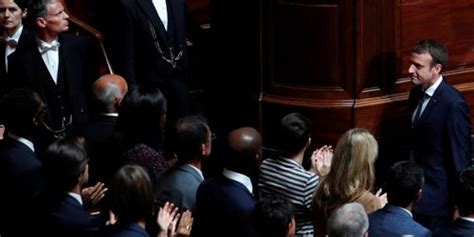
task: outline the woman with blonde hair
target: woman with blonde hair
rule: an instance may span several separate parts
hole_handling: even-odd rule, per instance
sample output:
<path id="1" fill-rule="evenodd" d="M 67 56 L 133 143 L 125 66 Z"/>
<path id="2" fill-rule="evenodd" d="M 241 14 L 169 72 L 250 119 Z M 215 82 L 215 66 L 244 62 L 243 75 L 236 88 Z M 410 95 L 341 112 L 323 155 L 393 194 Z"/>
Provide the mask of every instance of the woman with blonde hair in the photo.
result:
<path id="1" fill-rule="evenodd" d="M 366 212 L 370 213 L 382 207 L 386 202 L 386 195 L 381 195 L 381 189 L 375 195 L 370 192 L 373 186 L 374 180 L 374 163 L 378 153 L 378 145 L 376 140 L 366 129 L 358 128 L 354 128 L 346 132 L 339 140 L 335 149 L 331 169 L 328 175 L 324 177 L 315 192 L 313 199 L 313 212 L 314 216 L 313 221 L 316 232 L 316 236 L 325 236 L 327 231 L 326 229 L 327 219 L 334 210 L 346 203 L 355 202 L 361 203 Z"/>

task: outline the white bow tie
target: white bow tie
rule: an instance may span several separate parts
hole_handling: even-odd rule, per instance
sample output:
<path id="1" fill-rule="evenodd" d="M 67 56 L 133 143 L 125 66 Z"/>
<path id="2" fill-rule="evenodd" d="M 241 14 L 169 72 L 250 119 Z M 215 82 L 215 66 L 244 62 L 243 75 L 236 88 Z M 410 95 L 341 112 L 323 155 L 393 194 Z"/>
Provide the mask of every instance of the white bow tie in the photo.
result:
<path id="1" fill-rule="evenodd" d="M 45 53 L 50 50 L 57 51 L 60 45 L 60 43 L 56 41 L 54 41 L 50 44 L 42 42 L 40 42 L 39 46 L 41 55 L 42 54 Z"/>

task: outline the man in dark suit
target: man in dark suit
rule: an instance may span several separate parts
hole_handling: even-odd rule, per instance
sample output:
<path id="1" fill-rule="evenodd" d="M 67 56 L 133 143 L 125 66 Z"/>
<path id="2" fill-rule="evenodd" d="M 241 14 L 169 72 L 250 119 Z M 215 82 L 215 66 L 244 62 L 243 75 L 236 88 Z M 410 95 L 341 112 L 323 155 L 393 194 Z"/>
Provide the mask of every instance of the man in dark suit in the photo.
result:
<path id="1" fill-rule="evenodd" d="M 84 207 L 85 201 L 83 188 L 88 181 L 88 157 L 84 147 L 84 140 L 79 137 L 68 137 L 58 139 L 48 146 L 43 160 L 45 175 L 48 181 L 48 198 L 44 207 L 44 217 L 39 220 L 42 224 L 42 229 L 44 235 L 51 236 L 72 236 L 76 237 L 95 236 L 98 232 L 101 223 L 98 217 L 92 216 Z"/>
<path id="2" fill-rule="evenodd" d="M 470 134 L 471 130 L 469 109 L 461 93 L 451 86 L 441 74 L 442 70 L 447 66 L 447 51 L 441 43 L 433 40 L 422 40 L 415 45 L 410 56 L 411 64 L 408 71 L 410 75 L 412 83 L 416 85 L 410 92 L 409 105 L 412 128 L 412 159 L 424 170 L 425 183 L 423 187 L 423 194 L 414 211 L 415 220 L 433 231 L 437 228 L 442 228 L 449 224 L 454 205 L 452 195 L 454 182 L 457 173 L 470 165 Z"/>
<path id="3" fill-rule="evenodd" d="M 36 215 L 36 208 L 39 195 L 45 190 L 45 181 L 42 174 L 42 163 L 37 157 L 35 151 L 32 137 L 35 129 L 41 123 L 45 110 L 45 105 L 37 94 L 30 90 L 26 89 L 17 89 L 8 93 L 4 99 L 0 102 L 0 118 L 1 122 L 5 123 L 7 130 L 6 138 L 0 144 L 0 185 L 6 192 L 0 196 L 0 235 L 5 237 L 12 236 L 30 236 L 34 234 L 27 231 L 32 230 L 31 224 L 35 224 L 35 221 L 25 221 L 25 214 Z M 30 218 L 35 219 L 31 215 Z"/>
<path id="4" fill-rule="evenodd" d="M 14 62 L 15 52 L 20 51 L 25 48 L 27 42 L 31 41 L 32 34 L 30 30 L 24 26 L 23 19 L 26 15 L 28 0 L 0 0 L 0 99 L 11 89 L 11 86 L 7 80 L 8 69 L 10 65 Z"/>
<path id="5" fill-rule="evenodd" d="M 8 77 L 15 78 L 15 87 L 28 87 L 38 93 L 48 106 L 48 112 L 45 119 L 48 131 L 54 136 L 64 135 L 66 129 L 80 129 L 88 120 L 88 111 L 86 99 L 86 89 L 97 76 L 98 70 L 95 70 L 97 65 L 94 61 L 95 57 L 91 53 L 92 46 L 89 41 L 82 37 L 61 34 L 69 29 L 68 16 L 60 0 L 49 0 L 45 1 L 35 0 L 30 4 L 28 11 L 29 24 L 34 25 L 36 37 L 29 45 L 28 49 L 24 53 L 17 55 L 17 62 L 12 67 Z"/>
<path id="6" fill-rule="evenodd" d="M 432 236 L 439 237 L 470 237 L 474 236 L 474 181 L 474 166 L 470 166 L 459 174 L 458 185 L 456 189 L 456 202 L 458 210 L 459 216 L 444 232 L 435 232 Z"/>
<path id="7" fill-rule="evenodd" d="M 131 84 L 136 84 L 157 87 L 163 92 L 169 103 L 168 119 L 171 125 L 180 118 L 190 113 L 190 102 L 188 85 L 185 81 L 188 67 L 186 45 L 185 6 L 185 0 L 120 0 L 117 7 L 116 18 L 113 22 L 110 36 L 111 60 L 117 73 L 123 76 Z"/>
<path id="8" fill-rule="evenodd" d="M 407 235 L 420 237 L 421 236 L 431 236 L 430 231 L 418 223 L 413 220 L 411 212 L 416 202 L 420 197 L 422 192 L 423 178 L 423 171 L 412 162 L 402 161 L 392 166 L 387 176 L 385 191 L 387 192 L 388 204 L 382 208 L 373 213 L 369 214 L 369 236 L 375 236 L 398 237 Z"/>
<path id="9" fill-rule="evenodd" d="M 247 236 L 245 237 L 257 236 L 252 217 L 256 202 L 253 193 L 252 178 L 258 171 L 258 166 L 261 155 L 261 149 L 262 143 L 260 134 L 253 128 L 246 127 L 233 130 L 228 137 L 228 145 L 229 151 L 226 157 L 226 165 L 222 175 L 205 181 L 198 188 L 196 199 L 196 209 L 192 231 L 192 236 Z"/>
<path id="10" fill-rule="evenodd" d="M 120 157 L 120 150 L 117 139 L 115 139 L 114 132 L 115 127 L 118 116 L 119 107 L 122 100 L 128 90 L 127 84 L 124 78 L 116 74 L 112 75 L 108 74 L 102 76 L 94 82 L 92 89 L 94 96 L 96 100 L 99 113 L 93 121 L 85 127 L 83 135 L 86 141 L 90 158 L 90 172 L 89 183 L 94 184 L 99 181 L 108 184 L 112 176 L 120 167 L 122 163 Z"/>
<path id="11" fill-rule="evenodd" d="M 173 146 L 177 157 L 177 162 L 174 167 L 167 171 L 160 180 L 156 188 L 156 195 L 159 206 L 163 206 L 167 202 L 173 203 L 182 211 L 189 210 L 194 211 L 195 207 L 196 193 L 199 186 L 204 179 L 201 169 L 202 164 L 202 160 L 210 155 L 212 147 L 211 131 L 204 118 L 197 116 L 188 116 L 177 121 L 176 126 L 176 133 L 174 137 L 175 142 Z"/>

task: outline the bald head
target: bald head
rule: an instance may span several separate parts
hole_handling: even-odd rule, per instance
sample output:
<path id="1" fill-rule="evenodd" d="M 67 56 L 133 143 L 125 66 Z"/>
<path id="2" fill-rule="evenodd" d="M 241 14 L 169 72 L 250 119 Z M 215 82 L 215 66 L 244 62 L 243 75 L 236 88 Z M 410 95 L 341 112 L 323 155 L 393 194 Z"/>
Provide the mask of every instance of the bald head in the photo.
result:
<path id="1" fill-rule="evenodd" d="M 255 167 L 258 163 L 261 156 L 262 141 L 260 133 L 256 129 L 249 127 L 242 127 L 231 132 L 228 136 L 229 157 L 227 168 L 228 168 L 237 172 L 244 172 Z"/>
<path id="2" fill-rule="evenodd" d="M 93 93 L 95 97 L 102 105 L 103 109 L 107 112 L 118 112 L 118 107 L 124 96 L 127 93 L 128 89 L 127 83 L 124 78 L 119 75 L 113 74 L 107 74 L 102 76 L 94 82 L 93 87 Z"/>

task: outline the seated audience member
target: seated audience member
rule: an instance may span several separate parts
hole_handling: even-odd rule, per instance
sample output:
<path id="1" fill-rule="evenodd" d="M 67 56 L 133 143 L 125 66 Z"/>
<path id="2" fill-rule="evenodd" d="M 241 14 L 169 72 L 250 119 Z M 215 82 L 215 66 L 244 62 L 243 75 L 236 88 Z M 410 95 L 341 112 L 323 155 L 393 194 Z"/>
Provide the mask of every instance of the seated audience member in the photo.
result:
<path id="1" fill-rule="evenodd" d="M 111 222 L 114 224 L 109 226 L 104 230 L 104 236 L 123 237 L 150 237 L 146 230 L 147 225 L 146 220 L 153 215 L 155 208 L 155 200 L 151 181 L 147 173 L 141 166 L 135 165 L 125 165 L 116 172 L 111 181 L 109 196 L 111 212 Z M 175 236 L 177 222 L 179 218 L 178 209 L 172 204 L 167 202 L 159 211 L 156 221 L 160 228 L 159 237 L 171 236 Z M 184 235 L 189 234 L 192 223 L 191 212 L 184 212 L 179 223 L 184 227 L 178 228 L 178 234 Z"/>
<path id="2" fill-rule="evenodd" d="M 368 235 L 369 221 L 366 212 L 361 204 L 352 202 L 353 203 L 347 203 L 336 209 L 329 217 L 327 225 L 329 237 L 367 237 Z"/>
<path id="3" fill-rule="evenodd" d="M 116 127 L 121 149 L 125 151 L 122 156 L 122 161 L 126 164 L 138 164 L 145 168 L 151 179 L 155 191 L 160 177 L 163 172 L 167 170 L 168 165 L 163 154 L 163 130 L 166 120 L 166 100 L 160 90 L 156 88 L 138 86 L 131 88 L 122 101 Z"/>
<path id="4" fill-rule="evenodd" d="M 387 175 L 387 179 L 385 189 L 387 193 L 388 203 L 385 207 L 369 215 L 370 228 L 369 229 L 369 236 L 375 236 L 398 237 L 408 235 L 416 237 L 431 236 L 430 231 L 415 221 L 413 219 L 412 211 L 417 201 L 422 194 L 423 176 L 423 172 L 421 168 L 417 167 L 415 163 L 405 161 L 394 164 Z"/>
<path id="5" fill-rule="evenodd" d="M 99 181 L 103 182 L 107 184 L 114 173 L 119 169 L 121 165 L 119 147 L 114 136 L 114 131 L 117 120 L 120 103 L 127 92 L 128 88 L 126 81 L 121 76 L 108 74 L 102 76 L 93 83 L 92 91 L 100 113 L 92 122 L 85 127 L 83 135 L 87 144 L 88 151 L 90 158 L 89 164 L 90 168 L 90 172 L 89 183 L 95 183 Z"/>
<path id="6" fill-rule="evenodd" d="M 0 235 L 5 237 L 12 236 L 29 236 L 34 233 L 26 233 L 32 229 L 25 225 L 35 222 L 24 222 L 26 213 L 35 214 L 35 210 L 39 195 L 45 191 L 45 181 L 42 172 L 42 164 L 36 155 L 33 140 L 33 133 L 42 122 L 46 107 L 40 97 L 33 91 L 26 89 L 16 89 L 7 94 L 5 98 L 0 102 L 0 123 L 4 123 L 7 127 L 7 129 L 4 140 L 0 142 L 0 185 L 4 191 L 4 195 L 0 195 L 0 217 L 2 221 L 0 223 Z"/>
<path id="7" fill-rule="evenodd" d="M 260 237 L 295 237 L 295 227 L 294 208 L 292 203 L 283 197 L 277 196 L 267 198 L 263 198 L 256 203 L 255 209 L 253 215 L 257 232 Z"/>
<path id="8" fill-rule="evenodd" d="M 474 236 L 474 171 L 474 166 L 471 166 L 460 172 L 455 192 L 455 196 L 457 208 L 459 216 L 446 230 L 435 231 L 432 236 L 439 237 L 470 237 Z"/>
<path id="9" fill-rule="evenodd" d="M 278 136 L 280 157 L 265 159 L 260 167 L 259 187 L 261 197 L 267 197 L 275 195 L 281 195 L 291 201 L 295 207 L 296 232 L 296 236 L 313 236 L 313 226 L 311 213 L 312 203 L 312 197 L 316 188 L 319 183 L 320 176 L 324 176 L 329 172 L 330 164 L 330 159 L 332 159 L 332 149 L 327 146 L 315 151 L 311 158 L 312 168 L 307 172 L 302 165 L 306 149 L 311 145 L 311 125 L 309 119 L 298 113 L 292 113 L 285 116 L 280 122 L 280 126 Z M 326 165 L 323 169 L 323 159 L 326 159 Z"/>
<path id="10" fill-rule="evenodd" d="M 84 205 L 86 201 L 83 196 L 85 191 L 83 188 L 88 181 L 88 157 L 84 147 L 84 140 L 79 137 L 67 137 L 56 140 L 48 147 L 43 158 L 45 174 L 48 179 L 49 192 L 45 213 L 43 229 L 45 236 L 90 236 L 97 233 L 101 225 L 99 218 L 94 217 L 85 209 Z M 92 191 L 92 195 L 99 200 L 104 196 L 105 189 L 96 188 L 97 192 Z"/>
<path id="11" fill-rule="evenodd" d="M 212 141 L 211 137 L 212 133 L 204 118 L 199 116 L 188 116 L 177 121 L 175 128 L 176 130 L 174 137 L 174 142 L 175 152 L 177 156 L 177 162 L 174 167 L 167 171 L 160 179 L 158 183 L 156 197 L 160 206 L 168 201 L 173 203 L 181 210 L 194 210 L 195 205 L 196 193 L 199 186 L 204 179 L 201 169 L 201 161 L 210 155 Z"/>
<path id="12" fill-rule="evenodd" d="M 253 189 L 251 177 L 254 177 L 258 170 L 258 166 L 261 155 L 262 140 L 260 135 L 257 130 L 249 127 L 244 127 L 232 131 L 228 136 L 227 142 L 229 151 L 225 157 L 226 161 L 226 166 L 221 176 L 215 177 L 204 181 L 198 188 L 196 199 L 196 205 L 195 220 L 192 233 L 192 236 L 201 236 L 205 237 L 210 236 L 251 237 L 257 235 L 252 219 L 252 213 L 254 209 L 256 200 L 253 195 Z"/>
<path id="13" fill-rule="evenodd" d="M 382 207 L 386 204 L 386 194 L 382 195 L 380 189 L 375 195 L 370 192 L 374 182 L 374 164 L 378 151 L 378 145 L 376 140 L 367 130 L 360 128 L 355 128 L 347 131 L 339 140 L 335 149 L 333 158 L 329 174 L 322 179 L 316 190 L 313 200 L 313 217 L 315 228 L 316 236 L 326 236 L 326 224 L 328 216 L 337 208 L 348 202 L 356 202 L 362 204 L 366 212 L 370 213 Z"/>

